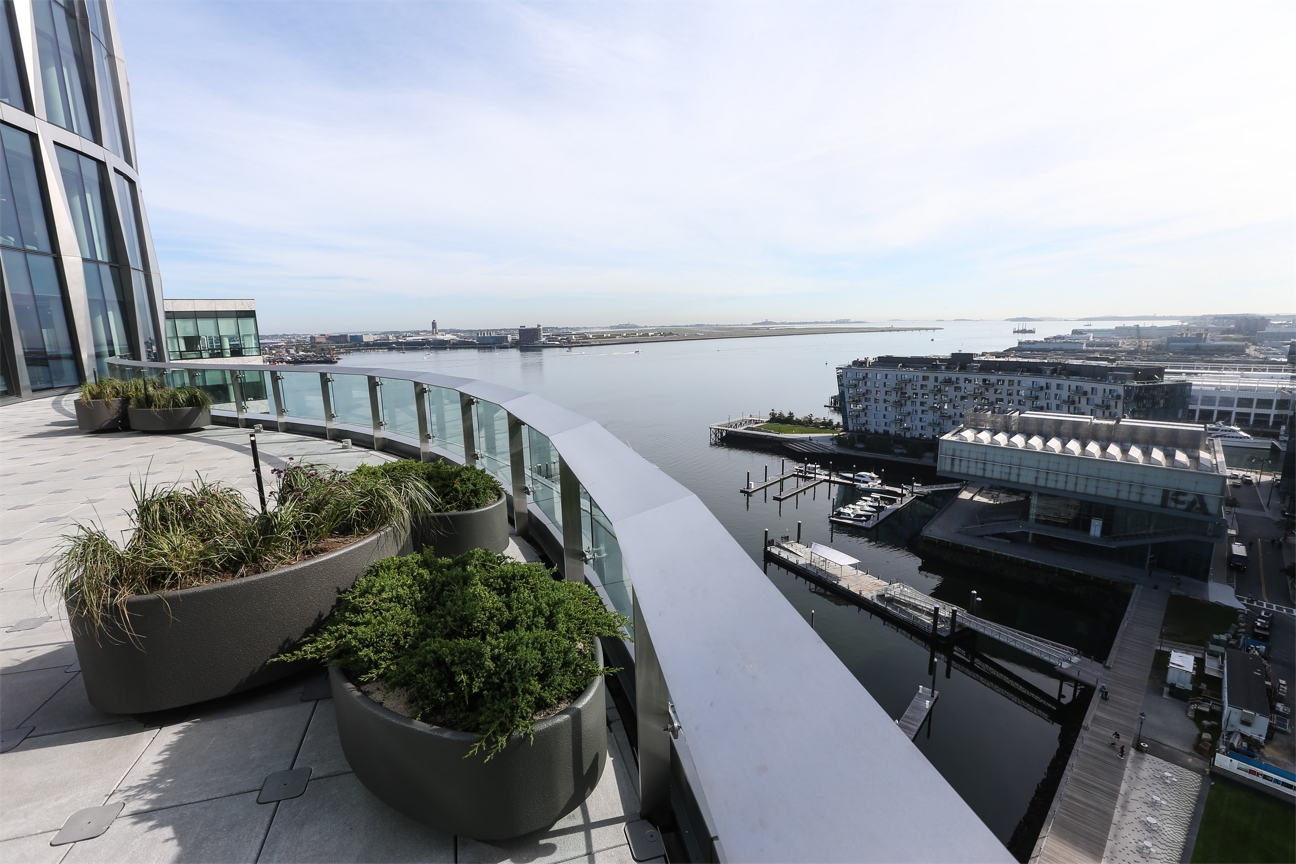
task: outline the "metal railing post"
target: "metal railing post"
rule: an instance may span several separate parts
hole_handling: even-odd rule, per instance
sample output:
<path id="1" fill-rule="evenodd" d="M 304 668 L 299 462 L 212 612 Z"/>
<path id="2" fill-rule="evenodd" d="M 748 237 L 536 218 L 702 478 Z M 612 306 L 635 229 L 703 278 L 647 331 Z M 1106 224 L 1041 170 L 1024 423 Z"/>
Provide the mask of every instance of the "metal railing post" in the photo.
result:
<path id="1" fill-rule="evenodd" d="M 579 480 L 560 454 L 559 459 L 559 477 L 564 565 L 563 574 L 566 581 L 584 582 L 583 515 L 581 506 L 580 487 Z"/>
<path id="2" fill-rule="evenodd" d="M 189 386 L 196 388 L 200 386 L 197 370 L 188 370 L 187 375 L 189 383 Z"/>
<path id="3" fill-rule="evenodd" d="M 272 392 L 275 404 L 275 411 L 278 431 L 287 432 L 286 410 L 282 388 L 283 374 L 275 371 L 270 372 Z"/>
<path id="4" fill-rule="evenodd" d="M 459 393 L 463 439 L 464 459 L 466 465 L 476 465 L 477 459 L 476 441 L 474 420 L 472 407 L 477 400 L 467 394 Z"/>
<path id="5" fill-rule="evenodd" d="M 383 428 L 386 424 L 384 419 L 381 395 L 382 382 L 376 376 L 367 376 L 371 413 L 373 444 L 373 449 L 378 452 L 383 446 Z"/>
<path id="6" fill-rule="evenodd" d="M 670 806 L 670 731 L 674 726 L 670 710 L 669 693 L 653 645 L 649 629 L 636 596 L 633 600 L 635 655 L 636 716 L 638 743 L 639 794 L 641 815 L 651 821 L 657 821 Z"/>
<path id="7" fill-rule="evenodd" d="M 237 423 L 239 428 L 245 428 L 245 413 L 246 407 L 244 401 L 243 389 L 242 385 L 244 378 L 244 372 L 231 372 L 231 381 L 237 418 Z"/>
<path id="8" fill-rule="evenodd" d="M 526 472 L 524 442 L 525 428 L 523 423 L 511 414 L 508 414 L 508 432 L 512 485 L 514 520 L 514 527 L 517 535 L 525 535 L 529 530 L 529 488 L 526 481 Z"/>
<path id="9" fill-rule="evenodd" d="M 414 385 L 415 401 L 418 429 L 420 458 L 423 463 L 431 460 L 431 443 L 432 435 L 429 429 L 426 401 L 427 386 L 415 381 Z"/>
<path id="10" fill-rule="evenodd" d="M 332 440 L 334 424 L 334 420 L 337 416 L 333 410 L 331 387 L 333 376 L 328 373 L 319 373 L 323 408 L 325 431 L 325 440 Z"/>

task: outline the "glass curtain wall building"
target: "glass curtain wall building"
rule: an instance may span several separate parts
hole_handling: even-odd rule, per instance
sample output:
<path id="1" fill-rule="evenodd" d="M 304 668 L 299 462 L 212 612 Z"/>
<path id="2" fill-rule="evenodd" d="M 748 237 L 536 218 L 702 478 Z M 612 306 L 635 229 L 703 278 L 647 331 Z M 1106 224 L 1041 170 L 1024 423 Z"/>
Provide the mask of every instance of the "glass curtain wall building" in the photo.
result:
<path id="1" fill-rule="evenodd" d="M 26 398 L 39 391 L 71 386 L 106 375 L 108 359 L 167 360 L 160 276 L 139 191 L 128 85 L 115 18 L 109 0 L 0 0 L 0 260 L 4 305 L 0 313 L 0 398 Z"/>

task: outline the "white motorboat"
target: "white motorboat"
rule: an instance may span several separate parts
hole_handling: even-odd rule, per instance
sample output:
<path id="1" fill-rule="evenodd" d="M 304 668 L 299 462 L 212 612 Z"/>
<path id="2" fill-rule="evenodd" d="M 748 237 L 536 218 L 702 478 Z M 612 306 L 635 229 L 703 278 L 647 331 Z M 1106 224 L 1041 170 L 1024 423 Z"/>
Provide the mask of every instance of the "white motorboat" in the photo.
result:
<path id="1" fill-rule="evenodd" d="M 1230 447 L 1263 450 L 1268 451 L 1273 445 L 1280 443 L 1271 439 L 1254 437 L 1235 426 L 1211 423 L 1206 426 L 1208 437 L 1219 440 L 1226 446 Z"/>

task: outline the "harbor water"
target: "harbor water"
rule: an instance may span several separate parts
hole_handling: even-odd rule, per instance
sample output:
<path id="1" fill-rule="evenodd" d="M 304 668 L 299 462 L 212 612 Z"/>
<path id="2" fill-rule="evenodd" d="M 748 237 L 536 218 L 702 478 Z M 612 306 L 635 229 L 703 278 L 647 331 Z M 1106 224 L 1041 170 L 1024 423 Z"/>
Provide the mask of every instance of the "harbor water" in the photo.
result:
<path id="1" fill-rule="evenodd" d="M 922 561 L 903 541 L 934 508 L 921 501 L 872 533 L 833 527 L 827 519 L 849 490 L 825 485 L 779 504 L 772 499 L 779 487 L 749 497 L 738 492 L 750 471 L 753 479 L 778 472 L 779 456 L 709 443 L 708 425 L 745 414 L 767 414 L 772 409 L 825 416 L 829 397 L 836 393 L 835 367 L 857 358 L 893 354 L 947 354 L 953 351 L 999 350 L 1016 343 L 1011 322 L 883 322 L 942 330 L 634 344 L 536 351 L 462 350 L 421 353 L 369 352 L 347 355 L 342 364 L 432 371 L 482 379 L 534 393 L 597 421 L 649 461 L 695 492 L 757 563 L 762 562 L 762 534 L 796 536 L 798 520 L 805 542 L 830 543 L 879 577 L 904 583 L 964 607 L 973 589 L 983 598 L 982 617 L 1072 646 L 1100 660 L 1105 657 L 1124 611 L 1117 598 L 1085 605 L 1045 590 L 1003 583 L 993 575 Z M 854 607 L 811 590 L 805 582 L 771 565 L 766 576 L 809 623 L 813 609 L 815 630 L 889 714 L 899 719 L 921 685 L 934 687 L 940 694 L 928 724 L 919 730 L 916 745 L 1002 841 L 1009 842 L 1058 749 L 1062 727 L 962 672 L 938 662 L 934 680 L 929 648 Z M 1010 652 L 999 652 L 995 660 L 1041 690 L 1056 695 L 1058 681 Z M 889 484 L 913 477 L 896 463 L 877 463 Z M 1041 336 L 1103 321 L 1088 321 L 1040 323 Z"/>

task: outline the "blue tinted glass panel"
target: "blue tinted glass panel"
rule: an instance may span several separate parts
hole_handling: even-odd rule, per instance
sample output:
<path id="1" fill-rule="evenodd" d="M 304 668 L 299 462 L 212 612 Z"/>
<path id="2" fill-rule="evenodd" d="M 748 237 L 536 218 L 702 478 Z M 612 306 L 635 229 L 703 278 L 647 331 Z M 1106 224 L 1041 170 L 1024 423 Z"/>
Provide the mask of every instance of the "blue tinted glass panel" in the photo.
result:
<path id="1" fill-rule="evenodd" d="M 129 328 L 124 312 L 126 305 L 117 268 L 85 261 L 83 265 L 89 307 L 91 330 L 98 374 L 102 377 L 108 377 L 107 359 L 113 357 L 131 359 L 133 354 L 129 337 Z"/>
<path id="2" fill-rule="evenodd" d="M 141 233 L 135 184 L 131 180 L 120 173 L 114 172 L 117 189 L 117 196 L 121 214 L 122 232 L 130 265 L 137 269 L 145 269 L 140 240 Z"/>
<path id="3" fill-rule="evenodd" d="M 26 111 L 27 108 L 19 75 L 17 58 L 19 52 L 13 37 L 13 26 L 8 14 L 12 4 L 7 2 L 0 6 L 0 101 Z"/>
<path id="4" fill-rule="evenodd" d="M 131 270 L 130 274 L 135 312 L 144 341 L 143 360 L 154 361 L 160 359 L 152 310 L 151 284 L 148 275 L 138 270 Z"/>
<path id="5" fill-rule="evenodd" d="M 259 346 L 259 336 L 255 314 L 240 312 L 237 319 L 240 338 L 242 346 L 242 352 L 244 356 L 259 356 L 261 352 Z"/>
<path id="6" fill-rule="evenodd" d="M 88 78 L 80 32 L 75 18 L 62 7 L 47 0 L 32 0 L 37 36 L 37 45 L 47 118 L 52 123 L 91 140 L 99 141 L 92 126 L 85 96 Z"/>
<path id="7" fill-rule="evenodd" d="M 633 590 L 623 565 L 621 551 L 610 521 L 582 487 L 584 529 L 583 534 L 586 547 L 592 557 L 592 566 L 603 588 L 603 593 L 616 611 L 633 619 Z"/>
<path id="8" fill-rule="evenodd" d="M 0 215 L 0 244 L 36 251 L 51 252 L 50 235 L 39 184 L 32 135 L 9 126 L 0 125 L 0 140 L 3 144 L 2 180 L 5 205 Z"/>
<path id="9" fill-rule="evenodd" d="M 26 365 L 32 389 L 37 390 L 77 385 L 78 377 L 66 318 L 65 307 L 53 259 L 48 256 L 24 253 L 16 250 L 6 249 L 0 251 L 6 285 L 13 305 Z"/>
<path id="10" fill-rule="evenodd" d="M 257 414 L 273 414 L 270 397 L 271 390 L 268 373 L 257 371 L 248 371 L 239 373 L 242 377 L 242 388 L 245 407 L 245 412 Z"/>
<path id="11" fill-rule="evenodd" d="M 100 101 L 99 111 L 104 145 L 116 155 L 124 156 L 123 142 L 119 124 L 119 115 L 115 93 L 113 69 L 106 56 L 105 50 L 99 41 L 91 39 L 93 50 Z"/>
<path id="12" fill-rule="evenodd" d="M 106 220 L 104 170 L 100 163 L 68 149 L 56 147 L 57 156 L 82 258 L 116 263 L 115 247 L 111 242 Z"/>

